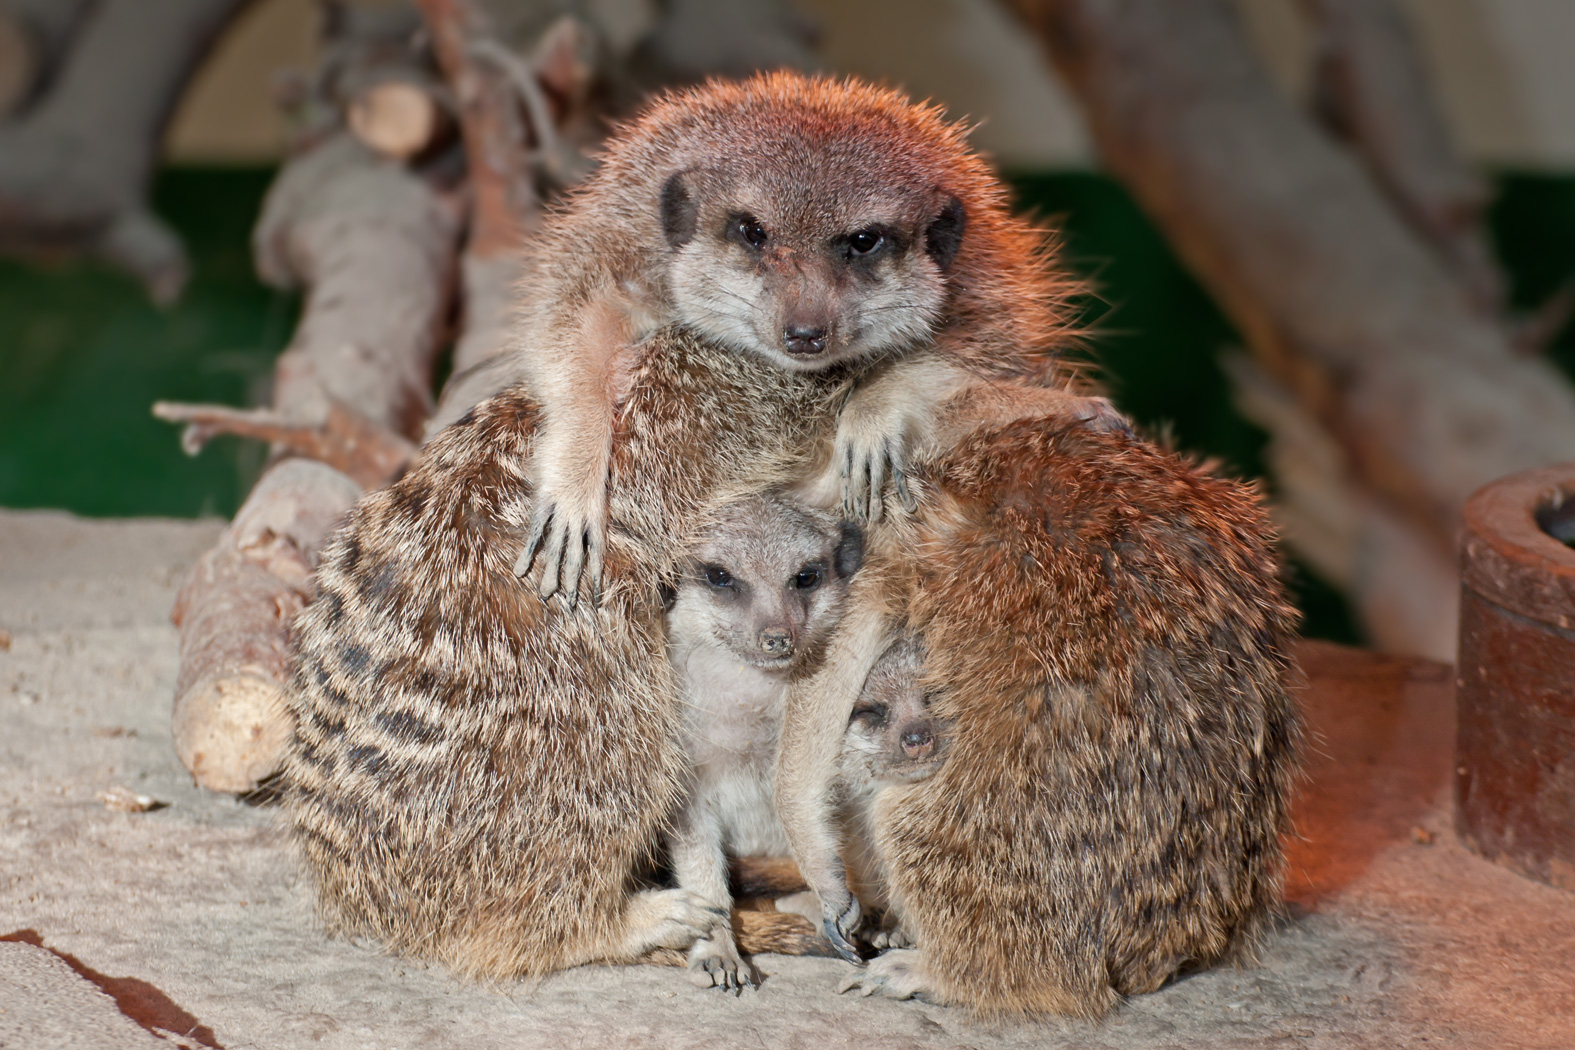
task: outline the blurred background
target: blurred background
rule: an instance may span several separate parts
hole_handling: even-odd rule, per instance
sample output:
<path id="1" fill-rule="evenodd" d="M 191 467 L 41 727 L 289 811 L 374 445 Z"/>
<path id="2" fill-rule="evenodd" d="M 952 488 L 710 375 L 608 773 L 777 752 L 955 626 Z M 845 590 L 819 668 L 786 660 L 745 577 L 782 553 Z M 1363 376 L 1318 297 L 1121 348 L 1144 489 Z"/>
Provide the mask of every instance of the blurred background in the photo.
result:
<path id="1" fill-rule="evenodd" d="M 1091 356 L 1118 405 L 1156 435 L 1265 484 L 1279 505 L 1307 634 L 1450 658 L 1454 637 L 1453 533 L 1463 495 L 1504 472 L 1575 456 L 1575 333 L 1569 329 L 1575 260 L 1575 4 L 1564 0 L 1019 0 L 526 0 L 471 3 L 466 32 L 508 54 L 489 65 L 516 85 L 532 191 L 545 199 L 568 183 L 606 115 L 624 112 L 649 87 L 777 64 L 885 80 L 979 124 L 973 139 L 1007 173 L 1021 207 L 1061 232 L 1064 264 L 1090 281 Z M 155 400 L 274 407 L 290 425 L 320 424 L 322 409 L 282 403 L 278 367 L 323 264 L 285 232 L 258 239 L 271 280 L 260 278 L 252 244 L 265 196 L 284 171 L 345 135 L 435 187 L 454 214 L 484 207 L 461 141 L 472 130 L 453 66 L 436 61 L 421 16 L 468 5 L 328 4 L 295 0 L 0 0 L 0 506 L 63 508 L 87 516 L 234 516 L 270 460 L 267 443 L 221 435 L 188 459 L 176 428 L 150 415 Z M 466 283 L 438 342 L 477 328 L 479 293 Z M 451 369 L 440 356 L 421 373 L 435 392 Z M 394 429 L 420 438 L 406 412 Z"/>

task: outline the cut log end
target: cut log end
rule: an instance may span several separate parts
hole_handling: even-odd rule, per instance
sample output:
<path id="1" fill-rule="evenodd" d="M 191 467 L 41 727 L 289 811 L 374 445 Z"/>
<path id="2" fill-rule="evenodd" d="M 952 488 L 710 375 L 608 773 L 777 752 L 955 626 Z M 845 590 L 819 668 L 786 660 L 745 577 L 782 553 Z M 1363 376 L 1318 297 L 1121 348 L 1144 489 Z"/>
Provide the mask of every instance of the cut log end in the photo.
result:
<path id="1" fill-rule="evenodd" d="M 348 105 L 347 122 L 352 132 L 364 144 L 381 155 L 401 161 L 408 160 L 428 150 L 444 130 L 444 114 L 430 93 L 417 84 L 394 80 L 376 84 L 359 93 Z"/>
<path id="2" fill-rule="evenodd" d="M 178 756 L 200 786 L 210 790 L 237 793 L 253 790 L 265 779 L 280 770 L 293 725 L 284 689 L 277 681 L 244 670 L 203 680 L 176 699 L 171 729 Z"/>

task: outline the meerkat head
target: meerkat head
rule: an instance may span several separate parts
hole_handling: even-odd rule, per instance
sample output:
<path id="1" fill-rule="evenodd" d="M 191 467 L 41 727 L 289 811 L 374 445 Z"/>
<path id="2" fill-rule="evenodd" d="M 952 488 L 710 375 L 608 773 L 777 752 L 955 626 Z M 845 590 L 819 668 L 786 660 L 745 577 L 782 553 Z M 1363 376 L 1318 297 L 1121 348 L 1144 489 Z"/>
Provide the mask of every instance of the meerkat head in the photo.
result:
<path id="1" fill-rule="evenodd" d="M 720 513 L 693 552 L 676 587 L 668 617 L 669 635 L 690 645 L 712 644 L 744 663 L 764 670 L 791 672 L 824 645 L 842 611 L 848 583 L 862 561 L 862 538 L 857 528 L 774 497 L 755 497 L 733 504 Z"/>
<path id="2" fill-rule="evenodd" d="M 861 86 L 775 74 L 736 86 L 714 85 L 692 98 L 696 144 L 674 149 L 656 202 L 668 251 L 665 270 L 667 292 L 681 321 L 707 337 L 761 355 L 787 369 L 809 371 L 910 346 L 929 338 L 945 312 L 949 277 L 967 235 L 969 210 L 952 185 L 971 185 L 979 160 L 965 148 L 960 130 L 894 93 Z"/>
<path id="3" fill-rule="evenodd" d="M 933 715 L 919 681 L 925 651 L 920 640 L 905 635 L 891 645 L 872 668 L 853 710 L 845 739 L 845 751 L 873 781 L 913 783 L 931 776 L 945 760 L 947 749 L 946 725 Z"/>

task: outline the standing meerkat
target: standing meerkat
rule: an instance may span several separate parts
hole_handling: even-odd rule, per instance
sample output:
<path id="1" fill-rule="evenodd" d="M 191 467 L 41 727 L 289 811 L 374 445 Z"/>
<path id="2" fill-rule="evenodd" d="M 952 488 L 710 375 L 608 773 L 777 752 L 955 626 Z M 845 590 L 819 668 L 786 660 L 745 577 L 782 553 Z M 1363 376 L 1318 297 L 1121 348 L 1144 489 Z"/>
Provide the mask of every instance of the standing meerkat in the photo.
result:
<path id="1" fill-rule="evenodd" d="M 463 974 L 488 977 L 528 976 L 593 961 L 634 961 L 653 948 L 686 949 L 725 920 L 705 899 L 685 890 L 653 890 L 646 880 L 688 781 L 681 694 L 667 654 L 661 588 L 701 533 L 708 507 L 825 469 L 838 408 L 854 377 L 843 369 L 795 374 L 678 333 L 664 333 L 632 380 L 611 465 L 608 582 L 601 607 L 544 602 L 511 572 L 531 512 L 532 490 L 525 473 L 539 412 L 523 386 L 493 397 L 432 439 L 403 478 L 361 499 L 319 558 L 316 596 L 295 624 L 292 705 L 297 725 L 281 777 L 286 819 L 328 925 L 339 933 L 377 938 L 396 951 L 439 959 Z"/>
<path id="2" fill-rule="evenodd" d="M 885 952 L 844 986 L 901 998 L 917 995 L 990 1013 L 1101 1015 L 1123 996 L 1153 990 L 1187 966 L 1208 964 L 1250 939 L 1278 906 L 1281 847 L 1295 758 L 1298 725 L 1288 691 L 1293 614 L 1280 587 L 1273 530 L 1256 492 L 1127 436 L 1025 418 L 982 427 L 928 467 L 926 504 L 913 522 L 871 531 L 869 566 L 853 584 L 846 613 L 821 671 L 789 697 L 777 785 L 779 810 L 803 874 L 820 896 L 828 934 L 846 951 L 860 914 L 837 852 L 835 801 L 845 729 L 866 676 L 898 623 L 923 641 L 926 656 L 918 683 L 946 728 L 945 760 L 927 780 L 879 784 L 872 805 L 873 847 L 912 949 Z"/>
<path id="3" fill-rule="evenodd" d="M 728 349 L 797 373 L 855 361 L 879 361 L 842 409 L 835 451 L 847 514 L 855 520 L 878 515 L 889 483 L 910 507 L 907 447 L 928 429 L 933 408 L 964 381 L 981 377 L 1059 387 L 1068 381 L 1051 357 L 1066 333 L 1058 307 L 1070 284 L 1049 267 L 1043 234 L 1010 214 L 1002 184 L 965 142 L 965 129 L 896 92 L 859 83 L 779 72 L 666 94 L 613 137 L 596 171 L 545 224 L 529 248 L 523 287 L 529 290 L 515 338 L 516 365 L 543 407 L 542 433 L 531 470 L 537 493 L 529 538 L 514 568 L 523 578 L 537 562 L 539 593 L 576 599 L 582 576 L 594 588 L 605 557 L 607 480 L 613 437 L 628 378 L 646 354 L 642 337 L 671 322 Z M 1115 416 L 1103 399 L 1066 397 L 1069 413 L 1101 418 Z"/>
<path id="4" fill-rule="evenodd" d="M 667 618 L 670 655 L 682 684 L 686 707 L 684 743 L 693 773 L 668 844 L 678 887 L 693 892 L 722 915 L 731 913 L 727 857 L 786 856 L 789 845 L 774 812 L 773 785 L 782 707 L 789 683 L 812 669 L 840 614 L 848 583 L 862 559 L 862 541 L 858 529 L 778 496 L 753 496 L 720 508 L 683 568 Z M 756 982 L 752 968 L 742 961 L 730 924 L 724 921 L 692 948 L 687 962 L 698 983 L 734 990 Z"/>

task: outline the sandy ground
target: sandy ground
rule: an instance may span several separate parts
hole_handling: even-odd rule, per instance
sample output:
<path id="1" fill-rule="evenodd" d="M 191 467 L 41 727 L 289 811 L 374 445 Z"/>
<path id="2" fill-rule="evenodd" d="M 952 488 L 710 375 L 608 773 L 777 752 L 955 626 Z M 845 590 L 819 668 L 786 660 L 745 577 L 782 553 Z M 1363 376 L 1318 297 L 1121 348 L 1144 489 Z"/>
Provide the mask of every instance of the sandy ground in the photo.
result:
<path id="1" fill-rule="evenodd" d="M 1127 1004 L 1105 1023 L 978 1024 L 958 1010 L 833 994 L 846 965 L 833 960 L 763 957 L 764 987 L 738 997 L 692 989 L 678 970 L 650 967 L 577 969 L 532 985 L 475 986 L 442 971 L 322 936 L 271 811 L 197 790 L 177 762 L 167 733 L 177 638 L 166 617 L 182 572 L 217 535 L 219 524 L 155 521 L 87 522 L 56 513 L 0 513 L 0 1047 L 442 1048 L 677 1047 L 710 1046 L 791 1048 L 1008 1047 L 1575 1047 L 1575 896 L 1519 878 L 1462 850 L 1450 831 L 1447 789 L 1454 718 L 1448 669 L 1320 646 L 1308 648 L 1306 710 L 1316 732 L 1289 877 L 1294 917 L 1269 943 L 1259 966 L 1202 973 Z M 118 785 L 168 804 L 147 814 L 111 811 L 97 796 Z"/>

